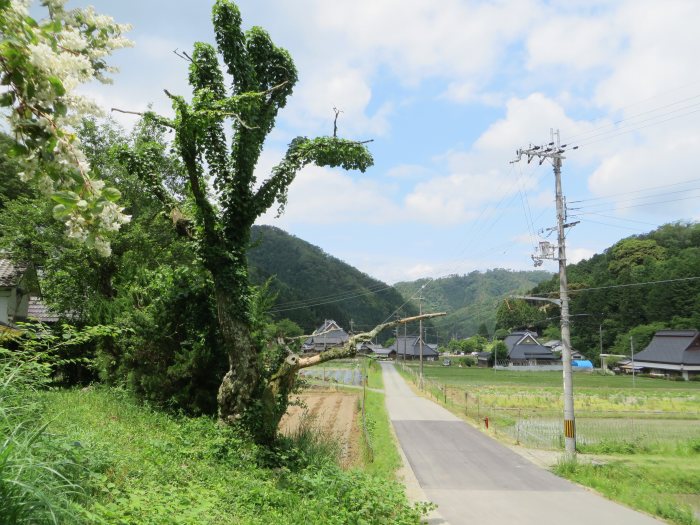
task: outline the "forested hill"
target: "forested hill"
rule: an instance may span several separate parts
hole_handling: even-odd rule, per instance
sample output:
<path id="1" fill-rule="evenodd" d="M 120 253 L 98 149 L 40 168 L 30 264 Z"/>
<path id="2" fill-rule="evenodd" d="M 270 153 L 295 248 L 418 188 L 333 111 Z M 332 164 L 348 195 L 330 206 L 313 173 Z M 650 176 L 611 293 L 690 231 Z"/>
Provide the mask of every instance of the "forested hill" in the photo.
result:
<path id="1" fill-rule="evenodd" d="M 356 331 L 371 329 L 402 305 L 404 300 L 394 288 L 365 274 L 313 245 L 275 227 L 267 226 L 255 226 L 252 233 L 253 247 L 248 254 L 252 281 L 258 285 L 274 275 L 271 288 L 279 294 L 272 314 L 278 318 L 288 318 L 299 324 L 307 333 L 318 327 L 326 319 L 333 319 L 349 331 L 351 318 Z"/>
<path id="2" fill-rule="evenodd" d="M 526 291 L 539 283 L 550 279 L 552 274 L 545 271 L 514 271 L 503 269 L 495 269 L 484 272 L 475 271 L 465 275 L 454 275 L 433 280 L 423 290 L 423 303 L 427 309 L 449 312 L 446 317 L 434 321 L 441 341 L 453 337 L 466 337 L 476 334 L 480 324 L 485 323 L 490 334 L 494 331 L 496 306 L 501 299 L 512 294 Z M 394 286 L 406 298 L 413 297 L 427 279 L 422 279 L 411 282 L 400 282 Z M 412 302 L 417 306 L 417 299 Z M 429 333 L 429 341 L 433 339 Z"/>
<path id="3" fill-rule="evenodd" d="M 663 226 L 649 233 L 623 239 L 602 253 L 568 267 L 568 279 L 571 292 L 572 334 L 572 346 L 592 356 L 597 355 L 599 346 L 599 329 L 602 328 L 603 349 L 617 353 L 628 353 L 630 335 L 635 335 L 635 347 L 639 350 L 647 344 L 655 330 L 666 328 L 700 328 L 700 274 L 700 224 L 676 223 Z M 538 294 L 558 291 L 558 278 L 555 277 L 533 289 L 532 294 Z M 575 291 L 586 288 L 603 288 L 589 291 Z"/>

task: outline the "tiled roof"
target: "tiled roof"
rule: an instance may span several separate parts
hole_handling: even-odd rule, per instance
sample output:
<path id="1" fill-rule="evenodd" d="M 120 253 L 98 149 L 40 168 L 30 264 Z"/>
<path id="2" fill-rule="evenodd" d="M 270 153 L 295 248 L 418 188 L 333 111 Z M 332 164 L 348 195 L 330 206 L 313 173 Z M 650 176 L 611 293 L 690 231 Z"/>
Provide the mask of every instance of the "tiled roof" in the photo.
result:
<path id="1" fill-rule="evenodd" d="M 661 330 L 656 333 L 650 343 L 645 349 L 634 356 L 635 361 L 653 362 L 671 364 L 700 365 L 700 344 L 697 330 Z"/>
<path id="2" fill-rule="evenodd" d="M 398 355 L 420 356 L 420 341 L 418 336 L 406 336 L 408 337 L 399 336 L 392 346 L 389 348 L 396 350 Z M 435 347 L 437 346 L 435 345 L 430 346 L 424 342 L 423 347 L 423 356 L 433 357 L 439 354 Z"/>
<path id="3" fill-rule="evenodd" d="M 58 315 L 50 311 L 48 307 L 37 297 L 33 296 L 29 298 L 28 313 L 28 318 L 45 323 L 55 322 L 59 319 Z"/>
<path id="4" fill-rule="evenodd" d="M 348 341 L 349 336 L 334 320 L 326 320 L 322 326 L 316 330 L 313 335 L 304 341 L 303 346 L 307 348 L 314 346 L 332 346 L 341 345 Z"/>
<path id="5" fill-rule="evenodd" d="M 8 260 L 4 259 L 0 259 L 0 286 L 9 287 L 17 285 L 22 274 L 26 268 L 14 264 Z"/>
<path id="6" fill-rule="evenodd" d="M 510 352 L 515 345 L 525 338 L 529 335 L 535 340 L 536 340 L 538 334 L 536 332 L 526 331 L 511 332 L 503 341 Z"/>

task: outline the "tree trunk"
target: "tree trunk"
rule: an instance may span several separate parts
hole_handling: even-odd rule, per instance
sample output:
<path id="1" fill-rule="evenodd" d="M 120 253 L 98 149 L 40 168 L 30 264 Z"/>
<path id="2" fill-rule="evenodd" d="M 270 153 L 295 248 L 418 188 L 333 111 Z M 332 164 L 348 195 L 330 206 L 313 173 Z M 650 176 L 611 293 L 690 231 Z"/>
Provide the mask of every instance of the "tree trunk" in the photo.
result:
<path id="1" fill-rule="evenodd" d="M 240 419 L 249 403 L 258 385 L 259 377 L 257 358 L 257 350 L 251 338 L 251 331 L 249 323 L 241 319 L 230 296 L 231 292 L 227 292 L 217 287 L 216 295 L 219 325 L 229 363 L 229 370 L 223 378 L 218 394 L 219 418 L 226 423 L 233 423 Z"/>

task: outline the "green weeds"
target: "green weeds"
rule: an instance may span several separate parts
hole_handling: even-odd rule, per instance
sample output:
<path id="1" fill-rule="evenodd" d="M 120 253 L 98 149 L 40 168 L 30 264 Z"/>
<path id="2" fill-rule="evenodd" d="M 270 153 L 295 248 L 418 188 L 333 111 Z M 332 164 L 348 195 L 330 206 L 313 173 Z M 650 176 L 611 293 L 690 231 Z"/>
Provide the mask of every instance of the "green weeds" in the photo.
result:
<path id="1" fill-rule="evenodd" d="M 679 525 L 697 525 L 698 521 L 694 517 L 692 508 L 676 496 L 682 494 L 700 494 L 700 479 L 698 466 L 679 461 L 671 461 L 662 457 L 646 456 L 638 459 L 629 458 L 614 460 L 604 464 L 593 464 L 581 462 L 561 462 L 553 469 L 557 474 L 592 488 L 612 499 L 624 503 L 629 506 L 663 518 Z"/>
<path id="2" fill-rule="evenodd" d="M 80 503 L 84 498 L 83 485 L 87 477 L 86 460 L 80 443 L 67 441 L 51 434 L 44 407 L 39 401 L 35 388 L 48 383 L 51 367 L 40 353 L 29 356 L 19 351 L 11 352 L 0 348 L 0 525 L 30 524 L 71 523 L 78 520 L 83 511 Z"/>
<path id="3" fill-rule="evenodd" d="M 336 524 L 354 523 L 399 524 L 419 523 L 421 509 L 410 506 L 400 485 L 385 478 L 355 470 L 344 470 L 337 465 L 338 445 L 329 438 L 303 426 L 297 435 L 281 441 L 273 448 L 258 447 L 240 431 L 221 426 L 209 418 L 174 417 L 139 405 L 123 392 L 103 388 L 45 393 L 44 398 L 51 410 L 61 410 L 60 431 L 80 441 L 91 456 L 100 458 L 90 487 L 92 522 L 126 525 L 171 523 L 176 524 L 283 524 L 313 523 Z"/>

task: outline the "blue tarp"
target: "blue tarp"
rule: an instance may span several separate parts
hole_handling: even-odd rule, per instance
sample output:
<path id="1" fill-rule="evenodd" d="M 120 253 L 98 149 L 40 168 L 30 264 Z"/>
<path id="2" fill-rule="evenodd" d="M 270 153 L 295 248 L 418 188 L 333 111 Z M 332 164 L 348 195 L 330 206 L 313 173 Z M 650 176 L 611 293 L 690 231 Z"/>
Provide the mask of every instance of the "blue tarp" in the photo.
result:
<path id="1" fill-rule="evenodd" d="M 572 362 L 572 366 L 582 368 L 593 368 L 593 363 L 589 360 L 573 360 Z"/>

